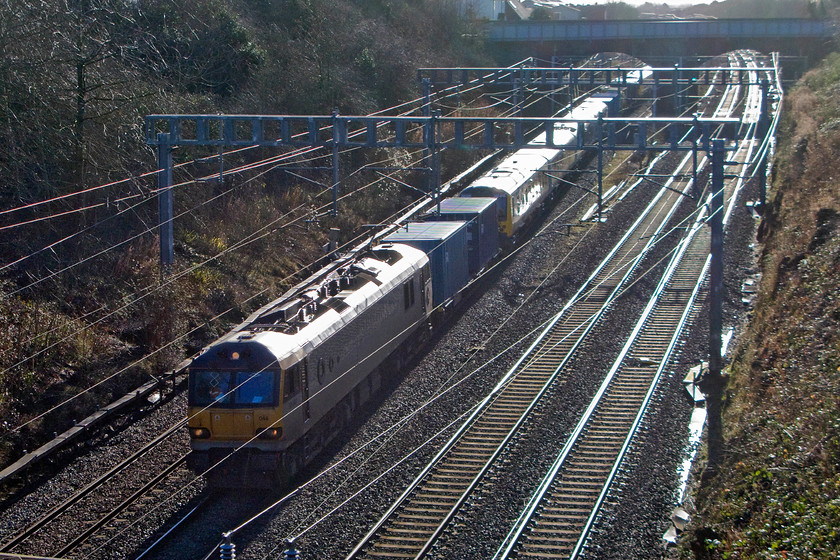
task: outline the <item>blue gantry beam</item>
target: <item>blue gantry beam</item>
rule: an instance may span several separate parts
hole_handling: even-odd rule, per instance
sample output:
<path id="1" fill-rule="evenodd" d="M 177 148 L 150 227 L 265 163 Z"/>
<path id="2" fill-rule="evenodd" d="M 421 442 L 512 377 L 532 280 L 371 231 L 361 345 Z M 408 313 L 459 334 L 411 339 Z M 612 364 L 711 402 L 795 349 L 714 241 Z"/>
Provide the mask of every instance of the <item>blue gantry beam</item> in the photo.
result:
<path id="1" fill-rule="evenodd" d="M 693 129 L 702 149 L 708 151 L 708 142 L 717 129 L 736 127 L 740 121 L 736 118 L 670 117 L 580 119 L 533 117 L 448 117 L 353 116 L 189 115 L 178 115 L 149 115 L 145 122 L 145 141 L 151 145 L 190 146 L 333 147 L 402 148 L 517 149 L 532 145 L 529 139 L 534 131 L 552 131 L 555 124 L 574 123 L 588 127 L 601 126 L 607 142 L 585 141 L 582 134 L 575 148 L 678 150 L 694 150 L 691 144 L 682 145 L 675 141 L 651 143 L 647 133 L 662 129 L 667 139 L 676 139 Z M 549 134 L 547 147 L 554 148 L 553 135 Z M 622 137 L 635 140 L 622 142 Z"/>

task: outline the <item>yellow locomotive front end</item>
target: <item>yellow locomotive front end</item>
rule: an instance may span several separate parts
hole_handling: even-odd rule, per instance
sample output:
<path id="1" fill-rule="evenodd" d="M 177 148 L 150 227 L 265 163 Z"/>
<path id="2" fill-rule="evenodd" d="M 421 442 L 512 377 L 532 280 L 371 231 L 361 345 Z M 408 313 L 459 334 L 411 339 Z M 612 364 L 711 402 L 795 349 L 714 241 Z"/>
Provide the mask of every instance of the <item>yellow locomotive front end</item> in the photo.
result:
<path id="1" fill-rule="evenodd" d="M 208 478 L 214 486 L 262 485 L 260 479 L 265 477 L 265 484 L 272 484 L 277 475 L 282 472 L 282 454 L 284 447 L 283 402 L 281 396 L 282 372 L 274 356 L 258 345 L 241 341 L 220 343 L 198 357 L 189 367 L 188 424 L 192 452 L 188 459 L 190 467 L 199 474 L 207 473 Z"/>

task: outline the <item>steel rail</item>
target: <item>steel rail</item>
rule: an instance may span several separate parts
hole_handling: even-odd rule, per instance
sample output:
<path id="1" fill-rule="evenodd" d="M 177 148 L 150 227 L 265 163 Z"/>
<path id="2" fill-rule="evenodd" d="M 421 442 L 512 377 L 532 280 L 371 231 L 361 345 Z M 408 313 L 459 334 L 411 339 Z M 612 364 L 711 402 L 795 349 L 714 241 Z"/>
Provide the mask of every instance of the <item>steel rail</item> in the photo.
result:
<path id="1" fill-rule="evenodd" d="M 57 506 L 0 546 L 0 552 L 9 553 L 16 547 L 30 538 L 45 526 L 54 520 L 94 491 L 129 467 L 150 451 L 164 442 L 186 424 L 186 419 L 175 424 L 128 457 Z"/>
<path id="2" fill-rule="evenodd" d="M 188 520 L 207 502 L 208 498 L 205 497 L 179 520 L 166 530 L 164 534 L 159 537 L 156 541 L 149 546 L 142 552 L 136 556 L 134 560 L 139 560 L 145 556 L 153 550 L 182 524 Z M 218 549 L 217 546 L 214 551 Z"/>
<path id="3" fill-rule="evenodd" d="M 613 416 L 606 432 L 613 430 L 620 421 L 604 404 L 619 383 L 620 397 L 628 409 L 629 391 L 639 385 L 621 378 L 622 368 L 629 370 L 630 378 L 642 377 L 647 368 L 636 365 L 627 367 L 627 361 L 645 327 L 649 326 L 651 316 L 673 277 L 678 264 L 691 244 L 683 242 L 680 250 L 669 266 L 667 271 L 614 364 L 549 471 L 527 505 L 514 528 L 502 544 L 494 559 L 510 558 L 516 551 L 520 556 L 534 557 L 574 558 L 582 545 L 613 479 L 625 454 L 666 363 L 665 359 L 659 360 L 656 373 L 650 380 L 627 435 L 621 440 L 613 436 L 612 441 L 605 439 L 604 432 L 592 428 L 605 411 Z M 584 464 L 592 465 L 591 472 L 580 463 L 572 465 L 573 471 L 566 477 L 571 497 L 565 496 L 572 507 L 563 508 L 569 513 L 552 512 L 541 517 L 539 527 L 532 526 L 539 509 L 547 509 L 546 502 L 553 497 L 559 501 L 561 492 L 557 487 L 558 475 L 581 448 L 581 444 L 590 446 L 583 449 Z M 604 448 L 611 444 L 615 447 L 621 445 L 611 466 L 604 462 Z M 594 471 L 610 468 L 603 484 L 592 481 Z M 679 336 L 671 329 L 661 329 L 673 333 L 667 348 L 668 353 L 672 350 Z M 595 504 L 584 509 L 586 495 L 596 495 Z M 686 307 L 680 318 L 679 329 L 683 325 L 691 307 Z M 656 364 L 658 357 L 645 352 L 647 359 Z M 595 443 L 587 442 L 586 437 L 593 435 L 598 439 Z M 693 303 L 698 289 L 696 286 L 689 301 Z M 706 252 L 704 248 L 700 253 L 705 256 Z M 638 361 L 638 352 L 633 352 Z"/>
<path id="4" fill-rule="evenodd" d="M 709 257 L 701 258 L 707 254 L 708 232 L 699 221 L 695 226 L 670 264 L 666 275 L 616 362 L 569 440 L 518 521 L 497 552 L 496 558 L 507 558 L 516 551 L 520 557 L 576 558 L 582 550 L 624 458 L 628 452 L 664 368 L 695 303 L 709 266 Z M 616 383 L 618 374 L 625 368 L 635 377 L 640 377 L 646 368 L 626 366 L 625 358 L 632 353 L 637 362 L 642 356 L 659 363 L 620 448 L 603 483 L 583 482 L 584 476 L 575 477 L 574 471 L 587 471 L 586 467 L 579 465 L 565 475 L 560 475 L 561 469 L 567 469 L 576 448 L 597 422 L 598 414 L 604 408 L 610 386 Z M 683 303 L 678 324 L 654 327 L 654 339 L 661 338 L 656 331 L 673 333 L 660 358 L 655 352 L 657 346 L 643 341 L 646 325 L 654 312 L 670 320 L 677 316 L 677 308 L 662 307 L 661 302 L 668 290 L 676 290 L 676 295 L 684 294 L 688 285 L 692 286 L 690 297 Z M 568 497 L 577 513 L 562 514 L 551 510 L 550 519 L 543 518 L 538 527 L 532 523 L 538 511 L 547 510 L 552 499 L 559 501 L 564 494 Z M 568 526 L 581 518 L 580 511 L 585 501 L 581 494 L 593 494 L 600 486 L 600 490 L 576 539 Z M 743 181 L 739 174 L 738 182 L 727 182 L 730 212 L 733 207 Z M 605 444 L 603 438 L 597 452 L 583 452 L 584 457 L 596 455 L 592 471 L 604 464 L 603 451 Z M 567 495 L 557 485 L 567 478 L 572 485 Z M 621 401 L 628 400 L 628 383 L 622 380 Z M 746 160 L 754 142 L 747 142 L 746 155 L 740 149 L 738 157 Z M 610 429 L 623 421 L 613 413 Z M 668 304 L 680 303 L 680 297 L 674 297 Z"/>
<path id="5" fill-rule="evenodd" d="M 513 436 L 517 434 L 542 396 L 552 387 L 563 366 L 606 310 L 668 221 L 682 198 L 662 188 L 646 209 L 576 295 L 564 308 L 488 397 L 482 402 L 480 407 L 426 467 L 347 558 L 396 555 L 419 558 L 425 555 L 490 468 Z M 505 407 L 502 417 L 490 422 L 498 432 L 493 445 L 477 439 L 480 444 L 493 450 L 482 455 L 473 452 L 461 454 L 462 463 L 446 467 L 447 456 L 455 456 L 457 446 L 481 430 L 481 416 L 491 413 L 492 406 Z M 452 490 L 457 484 L 434 479 L 435 472 L 448 470 L 449 474 L 457 470 L 461 480 L 459 493 L 451 498 L 445 509 L 432 516 L 428 511 L 433 505 L 433 488 Z M 552 356 L 548 375 L 529 372 L 529 368 L 540 367 L 533 354 L 544 354 L 547 347 L 565 346 L 560 357 Z M 513 379 L 531 385 L 525 390 L 527 403 L 512 411 L 513 404 L 503 401 L 501 391 L 510 391 L 519 399 Z M 414 511 L 418 516 L 411 522 L 401 521 L 400 516 L 407 511 Z M 411 536 L 419 524 L 424 527 L 424 537 Z M 562 317 L 566 328 L 559 335 L 555 332 Z M 657 226 L 652 228 L 646 222 L 654 214 Z M 625 275 L 615 280 L 615 271 L 624 269 Z M 467 465 L 473 469 L 470 475 L 463 474 Z M 571 343 L 565 341 L 576 331 L 576 336 Z M 681 164 L 681 168 L 689 163 L 687 156 Z M 389 530 L 393 530 L 393 538 L 386 538 Z M 574 323 L 575 313 L 583 319 Z M 506 426 L 499 436 L 499 424 Z M 375 550 L 380 541 L 383 552 Z M 662 206 L 669 209 L 663 213 Z"/>
<path id="6" fill-rule="evenodd" d="M 153 488 L 177 469 L 182 466 L 186 459 L 186 454 L 169 465 L 149 481 L 114 508 L 110 509 L 108 513 L 103 516 L 78 535 L 69 543 L 64 546 L 56 555 L 58 557 L 65 557 L 72 551 L 77 548 L 95 534 L 118 515 L 137 502 Z"/>
<path id="7" fill-rule="evenodd" d="M 700 275 L 701 281 L 696 282 L 689 298 L 683 307 L 683 312 L 676 325 L 669 345 L 665 353 L 665 357 L 660 363 L 634 421 L 619 452 L 602 490 L 596 501 L 575 548 L 572 553 L 572 558 L 577 558 L 582 550 L 592 528 L 616 477 L 623 461 L 629 451 L 656 389 L 663 374 L 671 354 L 678 343 L 679 339 L 689 320 L 703 283 L 702 279 L 706 274 L 711 260 L 706 259 L 703 270 Z M 696 251 L 700 244 L 694 244 L 684 243 L 676 260 L 679 264 L 687 254 L 692 249 Z M 668 291 L 674 289 L 673 285 L 668 286 L 663 284 L 663 290 L 657 294 L 657 299 Z M 640 331 L 642 323 L 659 310 L 652 308 L 640 322 Z M 674 266 L 666 276 L 668 282 L 674 279 Z M 654 305 L 658 306 L 662 302 L 656 301 Z M 705 246 L 701 252 L 706 253 Z"/>

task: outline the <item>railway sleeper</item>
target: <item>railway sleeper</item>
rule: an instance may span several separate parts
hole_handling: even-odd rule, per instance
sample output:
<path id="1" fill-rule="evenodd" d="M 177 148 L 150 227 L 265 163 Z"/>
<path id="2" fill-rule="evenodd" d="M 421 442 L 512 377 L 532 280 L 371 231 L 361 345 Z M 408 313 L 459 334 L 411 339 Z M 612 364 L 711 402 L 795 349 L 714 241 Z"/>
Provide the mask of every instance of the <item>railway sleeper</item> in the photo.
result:
<path id="1" fill-rule="evenodd" d="M 587 426 L 590 431 L 594 428 L 616 431 L 626 426 L 632 422 L 635 417 L 626 416 L 618 417 L 610 416 L 602 417 L 600 416 L 592 420 Z"/>
<path id="2" fill-rule="evenodd" d="M 462 469 L 450 468 L 447 466 L 441 466 L 436 469 L 436 473 L 442 473 L 442 475 L 452 479 L 456 479 L 472 481 L 473 477 L 464 473 Z"/>
<path id="3" fill-rule="evenodd" d="M 611 384 L 609 388 L 610 391 L 620 389 L 627 391 L 636 391 L 643 387 L 647 388 L 653 380 L 654 371 L 649 371 L 643 375 L 639 374 L 631 374 L 620 368 L 616 377 Z"/>
<path id="4" fill-rule="evenodd" d="M 585 437 L 589 440 L 599 442 L 603 446 L 610 444 L 614 446 L 621 446 L 626 438 L 624 436 L 616 435 L 611 435 L 591 434 L 587 433 Z"/>
<path id="5" fill-rule="evenodd" d="M 532 362 L 528 362 L 515 376 L 515 380 L 517 384 L 521 384 L 526 387 L 536 387 L 545 382 L 545 380 L 553 374 L 556 369 L 556 357 L 553 359 L 537 359 Z"/>
<path id="6" fill-rule="evenodd" d="M 597 410 L 596 413 L 598 419 L 626 419 L 635 417 L 638 413 L 638 406 L 623 406 L 620 408 L 616 406 L 612 406 L 608 407 L 603 407 Z"/>
<path id="7" fill-rule="evenodd" d="M 574 465 L 576 464 L 569 465 L 564 469 L 564 473 L 569 473 L 583 475 L 589 474 L 594 476 L 595 475 L 609 472 L 610 468 L 606 466 L 598 464 L 593 464 L 589 462 L 584 463 L 580 462 L 584 464 Z"/>
<path id="8" fill-rule="evenodd" d="M 495 449 L 499 446 L 493 441 L 488 441 L 489 437 L 482 436 L 479 434 L 477 434 L 473 437 L 466 437 L 461 440 L 464 444 L 481 448 L 491 448 Z"/>
<path id="9" fill-rule="evenodd" d="M 434 488 L 440 491 L 459 491 L 468 485 L 458 481 L 431 479 L 425 483 L 425 486 Z M 470 478 L 466 480 L 473 480 Z"/>
<path id="10" fill-rule="evenodd" d="M 422 503 L 427 502 L 432 503 L 441 502 L 445 504 L 449 503 L 454 497 L 455 501 L 463 495 L 463 491 L 457 490 L 451 491 L 439 491 L 425 492 L 418 494 L 414 500 L 417 503 Z"/>
<path id="11" fill-rule="evenodd" d="M 584 509 L 590 510 L 592 501 L 590 497 L 590 493 L 582 494 L 584 493 L 571 494 L 566 491 L 556 492 L 551 492 L 549 502 L 551 506 L 545 506 L 557 510 L 563 507 L 563 510 Z"/>
<path id="12" fill-rule="evenodd" d="M 483 465 L 488 457 L 486 453 L 479 454 L 474 452 L 472 453 L 462 451 L 452 455 L 446 459 L 446 463 L 452 465 L 459 465 L 470 466 Z"/>
<path id="13" fill-rule="evenodd" d="M 549 527 L 542 527 L 526 536 L 527 541 L 531 543 L 537 543 L 541 546 L 560 544 L 568 542 L 576 542 L 579 537 L 579 531 L 571 530 L 563 531 L 559 526 L 555 528 L 551 527 L 551 531 L 549 534 Z"/>
<path id="14" fill-rule="evenodd" d="M 439 525 L 438 518 L 429 516 L 427 519 L 435 521 L 434 523 L 422 521 L 418 521 L 416 516 L 409 520 L 403 519 L 398 516 L 391 524 L 392 526 L 401 527 L 403 526 L 411 528 L 407 530 L 417 531 L 419 527 L 434 529 Z"/>
<path id="15" fill-rule="evenodd" d="M 602 445 L 611 443 L 622 443 L 625 437 L 625 430 L 618 430 L 606 427 L 599 428 L 596 422 L 594 421 L 585 427 L 584 434 L 586 439 L 594 441 L 601 442 Z"/>
<path id="16" fill-rule="evenodd" d="M 518 389 L 507 389 L 500 398 L 493 405 L 494 410 L 510 411 L 513 410 L 514 412 L 523 410 L 528 407 L 532 402 L 537 393 L 530 391 L 526 392 Z"/>
<path id="17" fill-rule="evenodd" d="M 511 419 L 516 420 L 520 417 L 523 410 L 523 406 L 516 404 L 509 404 L 497 401 L 493 406 L 493 408 L 487 412 L 486 416 L 490 418 Z M 530 404 L 531 400 L 527 403 Z"/>
<path id="18" fill-rule="evenodd" d="M 554 523 L 558 523 L 567 519 L 577 519 L 583 516 L 588 516 L 591 512 L 591 507 L 567 508 L 559 509 L 551 506 L 547 506 L 537 514 L 537 525 L 544 526 L 548 526 Z"/>
<path id="19" fill-rule="evenodd" d="M 566 551 L 570 546 L 574 546 L 580 538 L 579 531 L 573 531 L 553 532 L 547 537 L 542 536 L 543 532 L 539 529 L 534 532 L 526 536 L 526 546 L 530 545 L 533 549 L 543 551 Z"/>
<path id="20" fill-rule="evenodd" d="M 587 445 L 585 446 L 576 446 L 574 450 L 575 455 L 585 457 L 603 457 L 611 455 L 608 450 L 605 450 L 603 446 L 599 445 Z"/>
<path id="21" fill-rule="evenodd" d="M 426 514 L 449 511 L 455 504 L 456 500 L 412 500 L 412 506 L 403 510 L 409 513 Z"/>
<path id="22" fill-rule="evenodd" d="M 650 371 L 643 375 L 630 374 L 626 374 L 624 370 L 619 370 L 618 374 L 611 384 L 609 389 L 639 390 L 640 388 L 649 386 L 653 378 L 653 372 Z"/>
<path id="23" fill-rule="evenodd" d="M 398 527 L 390 526 L 386 529 L 388 533 L 392 533 L 396 535 L 418 535 L 418 530 L 417 526 L 412 526 L 404 528 Z M 426 524 L 427 528 L 431 530 L 435 529 L 435 525 L 431 524 Z"/>
<path id="24" fill-rule="evenodd" d="M 603 484 L 586 480 L 564 480 L 563 484 L 571 490 L 575 490 L 580 491 L 587 492 L 595 490 L 600 490 L 603 486 Z"/>
<path id="25" fill-rule="evenodd" d="M 398 548 L 408 548 L 407 544 L 412 543 L 419 544 L 423 544 L 428 540 L 423 536 L 406 536 L 402 535 L 396 536 L 391 536 L 387 535 L 382 535 L 383 542 L 381 544 L 385 546 L 394 546 Z M 390 545 L 389 541 L 398 541 Z"/>
<path id="26" fill-rule="evenodd" d="M 480 417 L 479 417 L 473 425 L 471 429 L 478 429 L 484 432 L 491 433 L 507 433 L 506 426 L 501 426 L 497 423 L 496 419 L 492 418 L 490 414 L 485 413 Z"/>
<path id="27" fill-rule="evenodd" d="M 609 456 L 604 456 L 604 454 L 596 455 L 584 455 L 576 453 L 573 459 L 587 465 L 600 466 L 613 464 L 615 460 L 615 455 Z"/>

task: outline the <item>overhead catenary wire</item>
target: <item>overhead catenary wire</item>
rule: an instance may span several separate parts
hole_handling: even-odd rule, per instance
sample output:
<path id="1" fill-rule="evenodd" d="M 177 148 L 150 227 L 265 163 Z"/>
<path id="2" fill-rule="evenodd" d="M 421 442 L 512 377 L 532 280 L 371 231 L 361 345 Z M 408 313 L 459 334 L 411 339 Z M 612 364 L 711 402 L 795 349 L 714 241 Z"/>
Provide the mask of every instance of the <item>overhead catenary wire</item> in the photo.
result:
<path id="1" fill-rule="evenodd" d="M 511 348 L 514 347 L 522 341 L 520 339 L 520 341 L 511 345 Z M 506 351 L 499 354 L 500 355 L 493 359 L 495 360 L 500 356 L 504 354 L 507 350 Z M 480 371 L 485 366 L 483 366 L 477 370 L 475 371 Z M 536 328 L 538 329 L 534 329 L 534 331 L 532 331 L 532 333 L 539 329 L 540 327 Z M 309 398 L 313 398 L 316 396 L 314 395 L 313 395 Z M 524 339 L 526 337 L 523 337 L 523 341 Z M 525 336 L 529 336 L 531 335 L 527 335 Z M 231 390 L 235 390 L 235 387 L 234 389 Z M 524 247 L 524 246 L 525 245 L 521 246 Z M 288 412 L 291 413 L 291 412 L 292 411 Z"/>
<path id="2" fill-rule="evenodd" d="M 68 337 L 73 336 L 95 324 L 135 303 L 140 301 L 149 295 L 148 291 L 147 293 L 141 296 L 96 321 L 90 325 L 88 325 L 76 331 L 64 339 L 58 341 L 36 353 L 25 358 L 2 372 L 4 373 L 47 351 L 63 341 L 67 340 Z M 161 289 L 185 274 L 206 263 L 214 260 L 222 254 L 214 256 L 178 275 L 170 279 L 164 284 L 153 289 L 153 291 Z M 233 246 L 222 252 L 224 253 L 236 249 L 244 245 L 244 243 Z M 342 199 L 361 191 L 364 187 L 342 197 Z M 378 183 L 381 179 L 375 181 L 367 185 L 368 186 Z M 21 425 L 13 430 L 21 429 Z M 300 221 L 300 217 L 293 221 Z M 290 212 L 285 215 L 292 214 Z M 326 190 L 319 194 L 327 191 Z"/>
<path id="3" fill-rule="evenodd" d="M 110 220 L 129 211 L 131 211 L 142 205 L 153 200 L 150 196 L 139 201 L 124 209 L 120 209 L 115 213 L 81 230 L 68 235 L 39 249 L 35 250 L 8 263 L 0 266 L 0 271 L 6 270 L 12 266 L 19 264 L 46 250 L 50 250 L 61 244 L 103 225 Z M 160 226 L 150 227 L 125 241 L 117 243 L 102 251 L 103 253 L 116 248 L 142 235 L 153 231 L 159 227 Z M 193 184 L 197 180 L 192 180 L 173 185 L 173 188 Z M 127 200 L 141 195 L 134 195 L 114 200 L 113 203 Z M 36 281 L 21 288 L 18 292 L 36 285 L 40 281 Z M 195 206 L 193 209 L 201 207 L 204 203 Z M 219 197 L 215 197 L 204 202 L 208 202 Z M 15 294 L 5 294 L 6 297 Z M 151 195 L 158 191 L 152 191 Z M 56 217 L 56 215 L 52 215 L 49 217 Z M 294 157 L 293 156 L 285 154 L 290 157 Z M 98 206 L 104 205 L 104 202 Z"/>
<path id="4" fill-rule="evenodd" d="M 173 275 L 160 285 L 156 286 L 134 299 L 113 310 L 89 324 L 69 334 L 64 338 L 54 342 L 48 346 L 20 360 L 16 363 L 0 372 L 1 375 L 42 354 L 52 348 L 85 330 L 143 300 L 153 293 L 173 283 L 180 278 L 232 251 L 239 249 L 279 230 L 294 224 L 306 218 L 306 216 L 300 216 L 287 223 L 267 232 L 264 231 L 305 205 L 303 204 L 248 235 L 242 240 L 197 264 L 192 266 Z M 351 196 L 363 189 L 359 189 L 353 193 L 349 193 L 343 197 Z M 380 181 L 380 179 L 366 186 L 366 188 Z M 322 208 L 329 206 L 325 204 Z"/>
<path id="5" fill-rule="evenodd" d="M 621 290 L 616 296 L 616 298 L 620 297 L 630 289 L 634 285 L 658 266 L 664 263 L 667 259 L 678 251 L 678 246 L 676 248 L 669 250 L 667 254 L 662 257 L 653 265 L 649 267 L 642 273 L 640 277 L 635 280 L 629 285 Z M 329 515 L 335 512 L 339 508 L 333 508 L 329 513 L 319 519 L 319 520 L 296 533 L 295 535 L 289 538 L 293 540 L 300 538 L 304 534 L 313 528 L 322 521 Z M 346 499 L 341 505 L 347 503 Z M 386 466 L 386 472 L 390 469 Z M 351 496 L 355 497 L 358 493 Z M 368 484 L 364 487 L 367 488 Z"/>
<path id="6" fill-rule="evenodd" d="M 262 165 L 270 165 L 280 160 L 300 155 L 303 153 L 311 153 L 319 148 L 310 148 L 308 149 L 299 149 L 289 154 L 284 154 L 263 160 Z M 136 179 L 135 177 L 72 193 L 44 201 L 34 204 L 40 204 L 94 191 L 109 186 Z M 50 244 L 49 246 L 19 258 L 13 262 L 3 266 L 0 270 L 7 268 L 13 264 L 17 264 L 48 248 L 52 248 L 74 237 L 72 234 L 56 242 Z M 425 98 L 417 98 L 417 99 L 372 113 L 372 115 L 381 114 L 395 108 L 400 108 L 421 102 L 425 103 Z M 224 172 L 221 175 L 228 175 L 255 168 L 260 166 L 260 162 L 247 164 L 235 169 Z M 33 220 L 22 223 L 3 226 L 1 229 L 11 228 L 56 217 L 57 215 L 52 215 L 37 218 Z M 228 154 L 233 154 L 254 148 L 255 146 L 235 149 L 213 157 L 219 157 Z M 174 188 L 191 184 L 202 179 L 194 179 L 194 180 L 174 185 L 169 188 Z M 208 158 L 199 158 L 191 162 L 188 162 L 176 165 L 175 168 L 177 168 Z M 449 93 L 442 96 L 454 95 L 457 88 L 453 87 L 443 91 L 449 91 Z M 140 178 L 157 174 L 160 170 L 141 175 Z M 74 213 L 85 209 L 75 209 L 58 215 L 63 215 L 67 213 Z M 102 203 L 88 207 L 89 208 L 99 207 L 107 203 Z M 151 190 L 149 195 L 157 194 L 160 190 Z M 479 84 L 470 89 L 480 88 Z M 326 154 L 318 157 L 330 157 Z M 440 96 L 439 91 L 434 94 Z"/>
<path id="7" fill-rule="evenodd" d="M 60 195 L 46 199 L 3 210 L 0 210 L 0 216 L 16 212 L 36 208 L 54 202 L 65 200 L 105 189 L 156 175 L 163 170 L 159 169 L 135 176 L 126 178 Z M 36 219 L 17 224 L 3 225 L 0 230 L 7 229 L 49 219 L 61 215 L 65 215 L 99 207 L 105 203 L 92 205 L 63 212 L 57 215 L 42 216 Z M 414 104 L 426 102 L 422 96 L 372 113 L 372 117 L 392 110 L 410 106 Z M 237 148 L 210 157 L 223 157 L 254 149 L 259 147 L 257 145 Z M 192 161 L 176 164 L 174 168 L 180 168 L 208 158 L 202 157 Z M 152 191 L 153 195 L 158 191 Z"/>
<path id="8" fill-rule="evenodd" d="M 81 260 L 52 273 L 47 276 L 34 281 L 29 284 L 18 289 L 11 293 L 5 294 L 6 297 L 14 295 L 36 285 L 45 280 L 52 278 L 85 262 L 108 252 L 138 238 L 143 235 L 152 231 L 160 227 L 160 225 L 149 228 L 121 242 L 115 244 Z M 189 210 L 182 212 L 173 218 L 173 220 L 182 216 L 230 192 L 242 185 L 237 186 L 223 193 L 205 201 Z M 372 164 L 367 164 L 350 175 L 352 175 Z M 284 154 L 282 159 L 287 159 L 293 155 Z M 325 190 L 315 196 L 324 195 Z M 294 155 L 301 155 L 299 151 Z M 275 166 L 274 169 L 283 167 Z M 19 259 L 15 262 L 19 262 L 23 259 Z M 54 246 L 56 244 L 51 244 L 50 247 Z M 92 313 L 87 313 L 86 316 L 90 315 Z M 43 333 L 37 336 L 43 336 Z M 307 151 L 313 151 L 312 149 Z M 248 180 L 254 180 L 254 178 Z"/>
<path id="9" fill-rule="evenodd" d="M 299 537 L 303 533 L 304 533 L 313 527 L 319 522 L 324 519 L 325 519 L 326 515 L 318 521 L 315 524 L 311 525 L 306 529 L 300 533 L 295 536 L 295 538 Z M 668 256 L 669 255 L 673 253 L 675 251 L 671 250 L 673 251 L 669 251 L 668 255 L 665 256 L 661 258 L 657 264 L 661 264 Z M 620 295 L 626 292 L 630 287 L 629 285 L 628 287 L 624 288 L 620 293 Z M 642 277 L 646 275 L 647 273 L 653 269 L 653 267 L 649 267 L 647 271 L 641 275 L 643 276 Z M 702 210 L 702 206 L 701 209 L 699 209 L 695 210 L 692 214 L 696 214 L 698 212 Z M 681 226 L 677 225 L 673 230 L 680 229 Z M 635 281 L 630 285 L 634 284 L 640 280 L 638 279 Z M 689 215 L 684 221 L 690 219 Z M 664 235 L 658 239 L 662 239 L 666 236 Z M 330 513 L 331 513 L 336 510 L 334 508 Z M 658 244 L 658 241 L 654 242 Z M 486 345 L 486 340 L 485 343 Z"/>
<path id="10" fill-rule="evenodd" d="M 650 267 L 645 271 L 641 274 L 640 278 L 636 279 L 629 285 L 625 288 L 619 292 L 616 298 L 621 296 L 625 293 L 634 285 L 638 282 L 645 276 L 651 272 L 657 265 L 662 263 L 668 256 L 673 253 L 673 250 L 663 257 L 654 265 Z M 428 403 L 423 404 L 418 408 L 422 409 L 435 400 L 444 394 L 450 391 L 456 387 L 466 379 L 458 380 L 453 386 L 445 387 L 446 384 L 442 384 L 441 386 L 444 390 L 435 393 L 433 397 L 429 399 Z M 295 535 L 289 538 L 296 539 L 300 537 L 307 532 L 313 528 L 319 523 L 323 521 L 328 516 L 322 516 L 319 520 L 312 524 L 308 526 L 304 529 L 296 531 Z M 512 312 L 499 328 L 486 338 L 482 344 L 482 346 L 487 344 L 492 337 L 496 335 L 499 331 L 510 318 L 513 315 L 523 306 L 524 306 L 525 302 L 522 303 L 516 311 Z M 506 352 L 513 347 L 520 343 L 532 334 L 546 325 L 548 321 L 540 325 L 530 333 L 512 345 L 507 349 L 503 352 Z M 553 271 L 547 274 L 541 285 L 550 278 L 562 264 L 562 262 L 557 265 Z M 466 361 L 463 365 L 458 368 L 458 371 L 462 370 L 472 359 L 476 353 L 473 353 Z M 528 299 L 538 292 L 541 286 L 538 286 L 529 294 Z M 486 363 L 478 367 L 473 373 L 467 375 L 467 377 L 472 375 L 476 372 L 484 368 L 487 363 Z M 586 294 L 591 293 L 591 291 L 597 289 L 597 286 L 593 286 L 591 290 L 580 296 L 582 299 L 586 297 Z M 658 243 L 667 236 L 663 235 L 655 243 Z M 338 508 L 333 508 L 327 515 L 335 512 Z M 386 473 L 391 470 L 392 467 L 386 467 L 385 469 Z M 420 411 L 415 411 L 409 416 L 413 416 Z M 457 373 L 458 372 L 449 377 L 450 381 Z M 345 500 L 342 505 L 346 504 L 349 500 Z M 357 497 L 358 492 L 351 497 Z M 310 516 L 314 515 L 317 507 Z M 370 486 L 370 484 L 364 486 L 366 488 Z M 491 361 L 496 359 L 497 357 L 492 358 Z M 582 237 L 579 243 L 583 241 Z M 378 480 L 380 477 L 375 478 Z"/>

